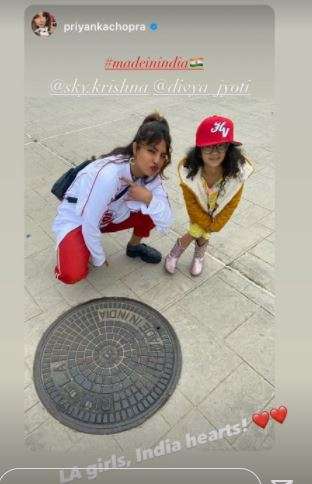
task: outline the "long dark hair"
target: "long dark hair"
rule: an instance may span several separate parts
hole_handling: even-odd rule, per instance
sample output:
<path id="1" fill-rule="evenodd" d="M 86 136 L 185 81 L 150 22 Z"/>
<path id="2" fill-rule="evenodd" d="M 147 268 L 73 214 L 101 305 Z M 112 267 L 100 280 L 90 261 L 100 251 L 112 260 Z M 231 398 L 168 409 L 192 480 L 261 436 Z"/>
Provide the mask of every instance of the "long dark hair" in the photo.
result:
<path id="1" fill-rule="evenodd" d="M 133 143 L 136 142 L 138 147 L 145 144 L 153 144 L 158 143 L 163 140 L 165 141 L 167 149 L 167 160 L 161 169 L 159 173 L 160 176 L 164 176 L 163 173 L 165 169 L 171 162 L 171 154 L 172 150 L 171 145 L 171 137 L 167 120 L 158 113 L 154 112 L 146 117 L 143 121 L 132 141 L 128 145 L 115 148 L 107 154 L 103 154 L 99 157 L 102 158 L 114 155 L 122 155 L 126 158 L 130 158 L 134 155 L 133 150 Z"/>
<path id="2" fill-rule="evenodd" d="M 45 24 L 50 34 L 51 32 L 51 17 L 49 13 L 50 12 L 43 11 L 42 14 L 43 18 L 44 16 L 46 20 L 46 24 Z M 32 30 L 38 35 L 35 31 L 38 27 L 35 22 L 35 19 L 39 17 L 39 13 L 35 15 L 32 20 Z"/>
<path id="3" fill-rule="evenodd" d="M 240 174 L 240 168 L 246 161 L 246 159 L 240 148 L 236 145 L 230 144 L 227 149 L 224 159 L 222 163 L 223 179 L 221 187 L 223 188 L 227 180 L 238 177 Z M 186 156 L 186 160 L 184 164 L 188 171 L 187 178 L 193 178 L 197 173 L 200 168 L 204 166 L 204 163 L 202 157 L 201 148 L 196 146 L 189 149 Z"/>

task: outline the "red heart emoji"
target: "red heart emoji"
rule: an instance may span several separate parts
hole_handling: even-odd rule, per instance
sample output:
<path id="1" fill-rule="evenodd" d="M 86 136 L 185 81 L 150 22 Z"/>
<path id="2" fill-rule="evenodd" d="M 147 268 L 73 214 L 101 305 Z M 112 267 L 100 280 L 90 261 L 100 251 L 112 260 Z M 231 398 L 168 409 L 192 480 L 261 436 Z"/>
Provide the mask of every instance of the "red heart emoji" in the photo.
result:
<path id="1" fill-rule="evenodd" d="M 270 412 L 271 417 L 278 422 L 282 424 L 284 421 L 287 415 L 287 409 L 285 406 L 281 406 L 278 408 L 273 408 Z"/>
<path id="2" fill-rule="evenodd" d="M 264 429 L 266 426 L 269 420 L 269 413 L 266 411 L 264 411 L 260 413 L 255 413 L 252 415 L 252 419 L 254 423 Z"/>

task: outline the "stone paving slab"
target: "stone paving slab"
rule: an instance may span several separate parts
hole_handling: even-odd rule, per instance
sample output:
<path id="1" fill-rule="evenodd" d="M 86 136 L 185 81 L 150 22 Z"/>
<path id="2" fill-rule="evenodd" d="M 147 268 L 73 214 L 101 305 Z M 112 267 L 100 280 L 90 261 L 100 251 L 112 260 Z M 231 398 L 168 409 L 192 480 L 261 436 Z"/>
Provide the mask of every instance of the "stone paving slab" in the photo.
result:
<path id="1" fill-rule="evenodd" d="M 275 212 L 271 212 L 270 215 L 269 215 L 261 220 L 261 224 L 268 228 L 272 230 L 275 230 Z"/>
<path id="2" fill-rule="evenodd" d="M 218 428 L 222 427 L 224 423 L 239 422 L 242 418 L 246 418 L 249 423 L 251 420 L 251 415 L 258 410 L 267 406 L 274 396 L 274 387 L 265 380 L 252 368 L 248 364 L 243 362 L 236 371 L 232 372 L 226 379 L 222 381 L 216 389 L 210 393 L 206 399 L 198 406 L 201 411 L 212 424 Z M 225 399 L 226 405 L 220 405 Z"/>
<path id="3" fill-rule="evenodd" d="M 169 425 L 171 427 L 175 426 L 193 407 L 193 405 L 191 401 L 185 397 L 183 393 L 178 389 L 177 389 L 164 407 L 160 409 L 160 413 L 164 419 Z"/>
<path id="4" fill-rule="evenodd" d="M 32 381 L 32 372 L 30 368 L 26 362 L 24 364 L 24 390 Z"/>
<path id="5" fill-rule="evenodd" d="M 270 211 L 245 199 L 243 199 L 240 204 L 237 208 L 236 212 L 233 216 L 233 220 L 237 224 L 243 227 L 247 228 L 263 220 L 266 220 L 271 213 Z"/>
<path id="6" fill-rule="evenodd" d="M 215 234 L 211 237 L 210 246 L 210 252 L 218 258 L 227 264 L 242 255 L 258 243 L 271 234 L 271 230 L 260 224 L 256 224 L 250 227 L 244 227 L 240 226 L 233 221 L 232 223 L 227 225 L 223 230 Z"/>
<path id="7" fill-rule="evenodd" d="M 257 305 L 244 296 L 244 295 L 229 285 L 216 275 L 182 299 L 179 304 L 191 314 L 199 319 L 208 328 L 220 337 L 225 337 L 249 318 L 257 309 Z"/>
<path id="8" fill-rule="evenodd" d="M 25 289 L 24 294 L 24 309 L 25 319 L 27 320 L 32 318 L 38 315 L 42 312 L 41 308 L 38 305 L 29 294 Z"/>
<path id="9" fill-rule="evenodd" d="M 74 454 L 76 455 L 80 453 L 85 458 L 86 455 L 92 454 L 98 457 L 116 455 L 118 456 L 122 454 L 122 448 L 115 439 L 110 436 L 100 435 L 93 435 L 83 434 L 78 437 L 78 439 L 73 446 L 66 449 L 66 453 Z M 79 458 L 79 466 L 84 466 Z M 86 466 L 91 463 L 87 461 Z M 77 464 L 78 466 L 78 459 Z"/>
<path id="10" fill-rule="evenodd" d="M 156 445 L 168 431 L 170 429 L 170 425 L 166 421 L 159 411 L 150 418 L 142 425 L 131 430 L 126 431 L 115 435 L 115 439 L 121 447 L 124 452 L 129 456 L 133 454 L 134 449 L 142 447 L 151 447 Z"/>
<path id="11" fill-rule="evenodd" d="M 179 390 L 195 405 L 200 403 L 229 373 L 239 366 L 241 362 L 241 358 L 237 354 L 224 344 L 221 338 L 217 339 L 215 333 L 203 322 L 203 318 L 197 318 L 188 311 L 183 308 L 183 300 L 169 309 L 163 312 L 164 315 L 171 323 L 176 332 L 180 342 L 183 356 L 183 364 L 181 378 L 179 384 Z"/>
<path id="12" fill-rule="evenodd" d="M 254 248 L 250 250 L 250 253 L 261 259 L 265 262 L 269 264 L 273 267 L 274 267 L 275 263 L 275 251 L 273 243 L 267 239 L 265 239 L 254 247 Z"/>
<path id="13" fill-rule="evenodd" d="M 203 434 L 207 435 L 216 429 L 205 417 L 196 406 L 170 430 L 170 431 L 164 436 L 172 441 L 179 441 L 186 448 L 187 448 L 191 458 L 192 452 L 199 452 L 215 450 L 231 450 L 230 444 L 224 439 L 218 439 L 210 441 L 207 438 L 207 441 L 202 440 L 203 443 L 196 443 L 196 439 Z"/>
<path id="14" fill-rule="evenodd" d="M 142 98 L 125 97 L 119 98 L 26 99 L 25 149 L 25 444 L 28 449 L 37 452 L 58 452 L 106 455 L 123 453 L 133 459 L 135 447 L 146 448 L 165 438 L 184 440 L 187 432 L 194 433 L 209 432 L 239 421 L 244 416 L 248 421 L 247 431 L 238 436 L 212 441 L 188 451 L 222 449 L 253 450 L 270 448 L 274 443 L 273 427 L 261 430 L 250 422 L 251 413 L 262 409 L 272 401 L 274 389 L 274 296 L 273 292 L 275 223 L 274 210 L 274 107 L 271 101 L 249 97 L 243 99 L 232 97 L 202 99 L 188 97 L 183 99 L 146 97 Z M 210 114 L 220 113 L 232 117 L 236 123 L 236 138 L 243 141 L 245 150 L 254 163 L 255 172 L 246 184 L 241 202 L 232 219 L 222 231 L 212 236 L 205 259 L 205 269 L 200 277 L 194 278 L 188 273 L 193 249 L 189 248 L 183 256 L 177 272 L 172 278 L 160 265 L 147 268 L 143 262 L 125 257 L 125 248 L 131 231 L 103 235 L 103 244 L 109 258 L 109 267 L 91 268 L 87 279 L 73 286 L 65 286 L 53 277 L 56 253 L 51 227 L 58 202 L 50 192 L 53 183 L 68 167 L 92 156 L 107 152 L 115 146 L 128 143 L 144 116 L 156 109 L 165 115 L 172 127 L 173 157 L 165 182 L 175 218 L 171 231 L 164 235 L 154 231 L 148 241 L 166 255 L 178 236 L 186 231 L 188 223 L 176 168 L 178 162 L 193 143 L 195 127 L 200 120 Z M 35 349 L 45 329 L 64 311 L 81 302 L 98 297 L 117 295 L 141 300 L 161 311 L 173 326 L 179 338 L 183 356 L 183 367 L 180 381 L 174 394 L 160 411 L 139 427 L 113 436 L 95 436 L 83 434 L 66 428 L 48 414 L 37 397 L 32 380 L 32 368 Z"/>
<path id="15" fill-rule="evenodd" d="M 273 384 L 275 371 L 274 364 L 275 345 L 274 322 L 272 316 L 261 309 L 260 309 L 247 320 L 247 321 L 225 338 L 226 344 L 240 356 L 243 360 L 248 362 L 255 370 Z M 256 346 L 257 352 L 254 351 Z"/>
<path id="16" fill-rule="evenodd" d="M 34 444 L 35 446 L 36 437 L 39 427 L 46 422 L 51 420 L 49 415 L 47 411 L 39 401 L 30 408 L 25 411 L 24 420 L 25 438 L 25 442 L 28 448 L 29 441 L 27 439 L 32 433 L 36 432 L 34 439 Z M 43 445 L 39 438 L 37 444 L 39 449 Z"/>
<path id="17" fill-rule="evenodd" d="M 64 303 L 60 305 L 55 305 L 53 309 L 49 311 L 42 313 L 35 317 L 26 321 L 24 334 L 25 336 L 25 359 L 28 366 L 31 370 L 33 368 L 33 364 L 35 352 L 38 344 L 44 332 L 54 321 L 60 315 L 66 310 L 70 308 L 69 304 L 65 309 Z"/>
<path id="18" fill-rule="evenodd" d="M 25 442 L 26 446 L 30 451 L 37 452 L 52 452 L 58 454 L 64 453 L 75 444 L 76 441 L 81 437 L 79 433 L 72 430 L 64 426 L 55 419 L 50 418 L 44 422 L 34 431 L 27 435 Z"/>
<path id="19" fill-rule="evenodd" d="M 231 266 L 236 269 L 252 281 L 254 281 L 258 285 L 266 289 L 272 293 L 274 293 L 274 284 L 273 277 L 274 271 L 271 264 L 270 264 L 256 256 L 251 252 L 247 252 L 233 262 Z"/>
<path id="20" fill-rule="evenodd" d="M 77 98 L 74 103 L 69 99 L 63 98 L 61 103 L 59 99 L 51 98 L 45 98 L 44 102 L 39 98 L 33 98 L 26 100 L 25 107 L 26 115 L 25 132 L 33 139 L 40 139 L 50 137 L 56 137 L 66 132 L 72 132 L 89 128 L 93 126 L 108 124 L 112 117 L 108 118 L 106 113 L 113 111 L 115 117 L 123 119 L 126 114 L 133 115 L 133 107 L 124 102 L 120 102 L 116 97 L 111 99 L 107 98 L 91 98 Z"/>
<path id="21" fill-rule="evenodd" d="M 253 182 L 252 179 L 245 189 L 244 198 L 252 202 L 256 203 L 262 207 L 270 210 L 274 210 L 274 202 L 275 198 L 274 193 L 274 188 L 275 184 L 273 179 L 266 177 L 265 176 L 265 180 L 258 179 Z M 264 191 L 264 182 L 267 188 Z"/>
<path id="22" fill-rule="evenodd" d="M 237 290 L 243 294 L 249 299 L 254 302 L 259 306 L 267 311 L 274 316 L 275 312 L 275 300 L 274 295 L 269 292 L 263 288 L 253 283 L 237 270 L 232 268 L 233 267 L 228 266 L 218 273 L 218 276 L 226 282 L 231 285 Z"/>

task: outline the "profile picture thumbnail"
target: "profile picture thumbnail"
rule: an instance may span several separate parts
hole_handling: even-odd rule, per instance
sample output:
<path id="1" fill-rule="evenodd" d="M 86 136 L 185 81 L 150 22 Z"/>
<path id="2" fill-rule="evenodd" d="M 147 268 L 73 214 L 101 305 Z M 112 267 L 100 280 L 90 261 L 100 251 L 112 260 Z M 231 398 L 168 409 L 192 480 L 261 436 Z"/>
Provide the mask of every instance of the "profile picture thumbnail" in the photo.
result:
<path id="1" fill-rule="evenodd" d="M 34 15 L 31 23 L 31 27 L 35 35 L 46 38 L 53 34 L 56 29 L 57 25 L 56 19 L 54 15 L 46 11 L 41 11 Z"/>

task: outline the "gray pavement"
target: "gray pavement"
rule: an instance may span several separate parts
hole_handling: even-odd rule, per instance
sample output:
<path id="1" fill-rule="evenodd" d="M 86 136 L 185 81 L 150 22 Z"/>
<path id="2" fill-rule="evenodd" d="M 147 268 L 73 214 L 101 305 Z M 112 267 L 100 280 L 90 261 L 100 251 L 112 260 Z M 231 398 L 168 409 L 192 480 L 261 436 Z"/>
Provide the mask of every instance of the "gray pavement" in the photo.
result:
<path id="1" fill-rule="evenodd" d="M 122 453 L 132 458 L 135 448 L 154 446 L 162 439 L 184 440 L 185 434 L 207 432 L 240 422 L 244 416 L 247 420 L 247 432 L 210 442 L 200 449 L 252 450 L 269 448 L 274 444 L 273 426 L 270 422 L 264 431 L 251 422 L 251 413 L 274 406 L 274 163 L 274 107 L 271 101 L 249 97 L 203 98 L 129 97 L 120 98 L 27 98 L 26 103 L 25 147 L 25 320 L 25 442 L 28 449 L 35 451 L 53 451 L 65 453 L 75 451 L 91 452 L 102 457 L 104 445 L 106 455 Z M 244 143 L 245 150 L 255 164 L 255 172 L 247 182 L 242 200 L 234 216 L 222 231 L 212 237 L 203 274 L 193 279 L 187 270 L 192 255 L 189 249 L 183 257 L 178 272 L 173 278 L 165 273 L 161 264 L 151 267 L 125 256 L 125 245 L 129 236 L 128 231 L 102 237 L 111 266 L 92 270 L 86 280 L 74 286 L 65 286 L 54 279 L 55 247 L 51 227 L 58 201 L 50 192 L 51 184 L 72 164 L 129 142 L 143 118 L 155 109 L 159 110 L 169 120 L 173 139 L 173 164 L 167 171 L 168 178 L 165 182 L 175 215 L 175 222 L 168 235 L 152 234 L 151 241 L 164 255 L 187 226 L 187 219 L 175 167 L 187 148 L 192 145 L 195 127 L 202 118 L 211 114 L 222 114 L 233 118 L 236 123 L 236 138 Z M 182 375 L 176 391 L 164 407 L 140 427 L 112 436 L 95 436 L 79 433 L 65 427 L 49 415 L 37 397 L 32 380 L 32 366 L 36 347 L 45 329 L 65 310 L 84 301 L 106 295 L 126 296 L 143 301 L 161 311 L 173 326 L 180 340 L 183 356 Z"/>

